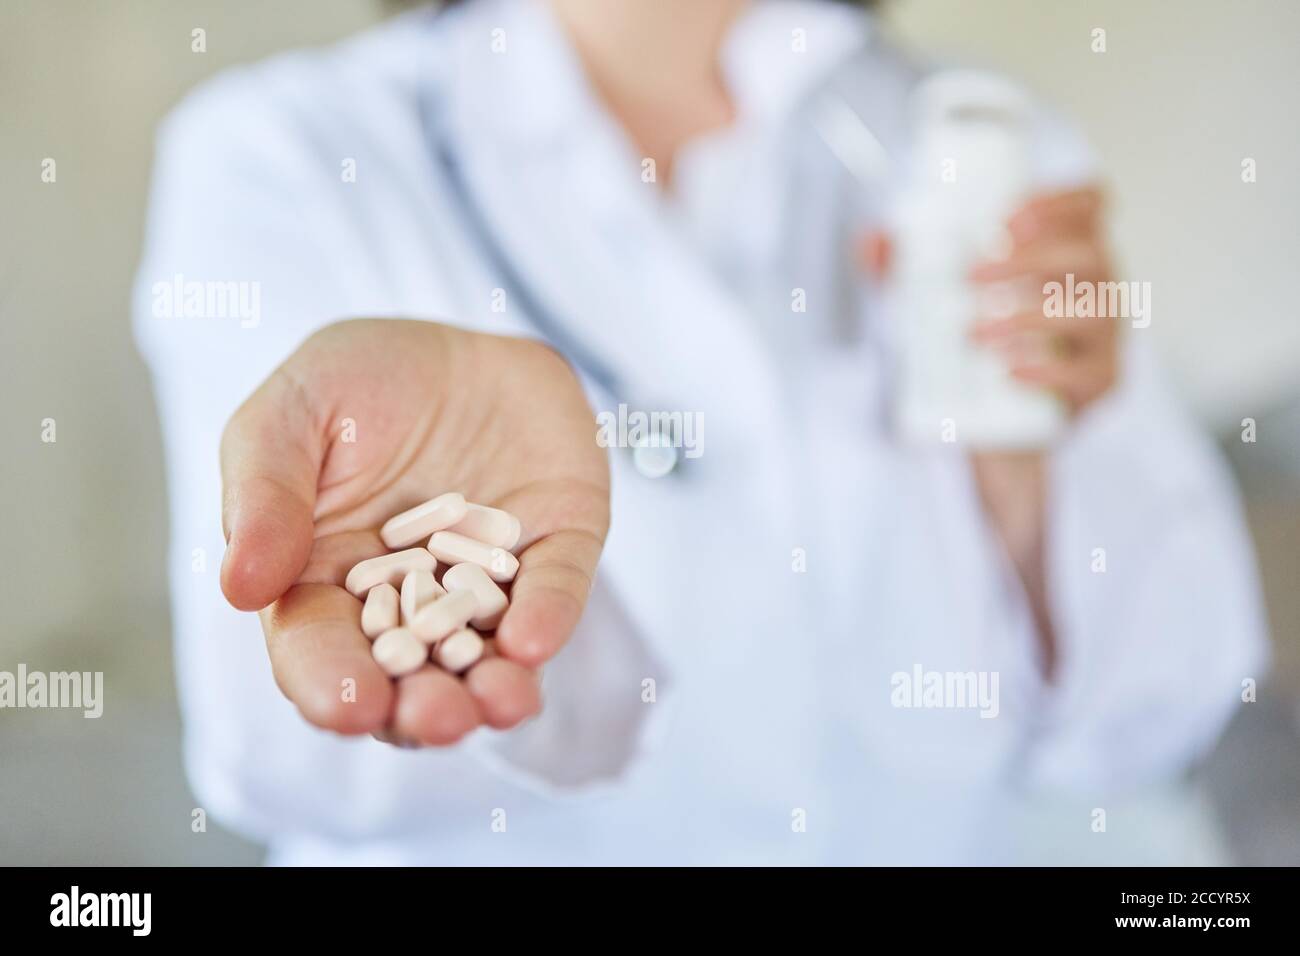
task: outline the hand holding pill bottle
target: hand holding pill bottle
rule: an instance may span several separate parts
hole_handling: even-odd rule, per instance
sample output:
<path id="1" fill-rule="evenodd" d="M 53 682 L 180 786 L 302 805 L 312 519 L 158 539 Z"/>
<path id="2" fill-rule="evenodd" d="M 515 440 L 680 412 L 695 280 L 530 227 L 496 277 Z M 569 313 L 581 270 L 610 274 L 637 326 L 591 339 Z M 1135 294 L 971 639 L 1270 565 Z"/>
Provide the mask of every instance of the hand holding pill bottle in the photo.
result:
<path id="1" fill-rule="evenodd" d="M 571 369 L 554 351 L 535 342 L 466 332 L 430 321 L 358 320 L 329 325 L 304 342 L 233 415 L 222 438 L 223 522 L 228 541 L 220 582 L 235 608 L 259 611 L 277 684 L 312 724 L 344 734 L 369 734 L 408 745 L 450 745 L 479 725 L 508 729 L 541 709 L 537 669 L 565 644 L 581 616 L 608 526 L 609 480 L 606 452 L 595 443 L 594 416 Z"/>

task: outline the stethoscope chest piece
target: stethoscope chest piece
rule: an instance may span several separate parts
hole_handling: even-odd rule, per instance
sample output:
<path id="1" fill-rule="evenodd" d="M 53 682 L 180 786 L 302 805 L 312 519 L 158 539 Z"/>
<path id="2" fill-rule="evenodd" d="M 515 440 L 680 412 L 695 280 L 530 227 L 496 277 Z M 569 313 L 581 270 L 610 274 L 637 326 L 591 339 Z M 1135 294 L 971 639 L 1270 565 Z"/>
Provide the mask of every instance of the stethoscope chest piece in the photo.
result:
<path id="1" fill-rule="evenodd" d="M 680 461 L 680 451 L 672 442 L 671 437 L 660 431 L 655 431 L 631 444 L 631 452 L 634 466 L 638 473 L 647 478 L 654 479 L 665 477 L 676 470 Z"/>
<path id="2" fill-rule="evenodd" d="M 448 193 L 455 201 L 463 229 L 474 239 L 486 266 L 547 343 L 563 355 L 597 387 L 609 395 L 622 395 L 622 380 L 609 365 L 590 350 L 542 300 L 527 283 L 495 235 L 490 223 L 477 203 L 450 141 L 441 128 L 434 104 L 424 99 L 420 107 L 427 138 L 448 185 Z M 678 437 L 655 424 L 648 433 L 624 440 L 630 451 L 635 469 L 644 478 L 661 479 L 679 469 L 683 457 Z"/>

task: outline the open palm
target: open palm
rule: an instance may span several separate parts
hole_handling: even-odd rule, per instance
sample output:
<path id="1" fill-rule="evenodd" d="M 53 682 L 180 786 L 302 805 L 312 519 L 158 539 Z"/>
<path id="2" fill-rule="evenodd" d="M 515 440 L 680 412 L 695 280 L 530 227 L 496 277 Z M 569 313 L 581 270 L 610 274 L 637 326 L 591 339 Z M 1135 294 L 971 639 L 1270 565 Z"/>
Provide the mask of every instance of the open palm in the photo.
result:
<path id="1" fill-rule="evenodd" d="M 309 338 L 233 415 L 222 439 L 223 521 L 228 541 L 221 582 L 228 601 L 241 610 L 259 610 L 276 682 L 310 722 L 329 730 L 432 745 L 452 743 L 480 724 L 506 729 L 538 711 L 540 700 L 535 669 L 564 645 L 582 613 L 609 522 L 608 462 L 595 440 L 593 417 L 575 377 L 561 357 L 539 343 L 467 332 L 430 322 L 360 319 L 331 325 Z M 497 654 L 478 663 L 461 679 L 430 665 L 394 682 L 374 662 L 359 623 L 361 603 L 341 586 L 354 563 L 385 552 L 377 531 L 386 518 L 445 491 L 460 491 L 471 501 L 508 510 L 521 519 L 520 566 L 496 640 Z"/>

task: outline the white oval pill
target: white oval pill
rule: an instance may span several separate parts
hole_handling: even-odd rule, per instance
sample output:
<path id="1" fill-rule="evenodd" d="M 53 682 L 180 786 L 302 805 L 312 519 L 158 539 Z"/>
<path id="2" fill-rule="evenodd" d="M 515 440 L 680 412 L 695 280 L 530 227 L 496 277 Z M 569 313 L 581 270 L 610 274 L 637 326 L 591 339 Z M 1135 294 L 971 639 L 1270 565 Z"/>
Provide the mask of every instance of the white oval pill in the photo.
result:
<path id="1" fill-rule="evenodd" d="M 449 565 L 467 562 L 479 565 L 495 582 L 502 583 L 510 581 L 515 577 L 519 566 L 518 559 L 508 550 L 483 543 L 454 532 L 440 530 L 430 538 L 427 548 L 437 559 Z"/>
<path id="2" fill-rule="evenodd" d="M 453 526 L 466 516 L 467 506 L 461 493 L 451 492 L 434 498 L 389 519 L 381 528 L 380 537 L 388 548 L 404 548 L 426 537 L 432 533 Z"/>
<path id="3" fill-rule="evenodd" d="M 397 590 L 390 584 L 384 583 L 372 588 L 367 594 L 361 615 L 361 629 L 366 636 L 373 640 L 385 631 L 397 627 L 399 623 L 399 598 Z"/>
<path id="4" fill-rule="evenodd" d="M 464 627 L 477 611 L 477 603 L 472 591 L 459 590 L 437 599 L 421 609 L 410 622 L 409 627 L 416 636 L 427 644 L 438 641 L 455 631 Z"/>
<path id="5" fill-rule="evenodd" d="M 372 644 L 372 655 L 381 668 L 391 676 L 397 677 L 417 671 L 426 660 L 428 651 L 425 645 L 407 628 L 398 627 L 384 632 Z"/>
<path id="6" fill-rule="evenodd" d="M 409 571 L 417 570 L 436 571 L 436 562 L 426 549 L 414 548 L 379 556 L 361 561 L 350 570 L 345 581 L 346 590 L 359 598 L 368 593 L 370 589 L 384 583 L 397 587 Z"/>
<path id="7" fill-rule="evenodd" d="M 431 658 L 436 664 L 453 673 L 461 673 L 469 668 L 484 655 L 484 642 L 480 635 L 470 629 L 461 629 L 442 640 L 432 651 Z"/>
<path id="8" fill-rule="evenodd" d="M 504 592 L 478 564 L 466 562 L 456 565 L 444 572 L 443 585 L 448 591 L 467 590 L 475 594 L 477 610 L 470 623 L 479 630 L 495 629 L 509 603 Z"/>
<path id="9" fill-rule="evenodd" d="M 503 510 L 472 503 L 468 503 L 465 517 L 457 523 L 446 529 L 492 546 L 512 550 L 519 542 L 522 531 L 521 523 L 517 517 Z"/>
<path id="10" fill-rule="evenodd" d="M 407 573 L 403 578 L 400 593 L 400 616 L 402 626 L 408 626 L 420 609 L 432 601 L 446 594 L 445 590 L 435 579 L 432 571 L 416 570 Z"/>

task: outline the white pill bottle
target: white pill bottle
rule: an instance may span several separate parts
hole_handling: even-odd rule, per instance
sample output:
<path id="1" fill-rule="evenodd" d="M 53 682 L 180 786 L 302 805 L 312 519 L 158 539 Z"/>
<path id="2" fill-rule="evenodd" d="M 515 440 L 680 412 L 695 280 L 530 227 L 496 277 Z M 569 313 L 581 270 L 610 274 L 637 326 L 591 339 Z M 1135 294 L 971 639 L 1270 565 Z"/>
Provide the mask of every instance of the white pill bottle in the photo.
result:
<path id="1" fill-rule="evenodd" d="M 898 429 L 905 442 L 923 444 L 950 442 L 977 448 L 1029 449 L 1047 446 L 1065 427 L 1065 408 L 1054 395 L 1010 378 L 1005 360 L 992 349 L 971 343 L 968 332 L 977 315 L 992 317 L 1033 306 L 1033 289 L 1003 284 L 978 290 L 967 278 L 976 261 L 1001 258 L 1009 251 L 1008 218 L 1029 194 L 1031 185 L 1030 148 L 1031 103 L 1016 85 L 981 71 L 952 70 L 935 73 L 918 85 L 912 97 L 913 146 L 894 213 L 895 260 L 892 294 L 900 347 L 895 413 Z"/>

